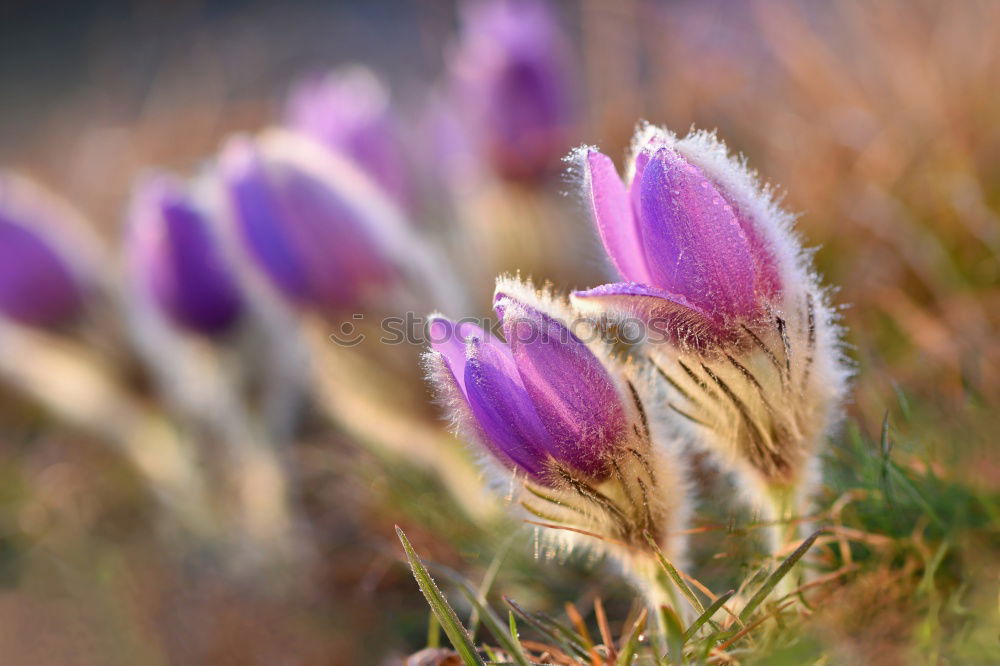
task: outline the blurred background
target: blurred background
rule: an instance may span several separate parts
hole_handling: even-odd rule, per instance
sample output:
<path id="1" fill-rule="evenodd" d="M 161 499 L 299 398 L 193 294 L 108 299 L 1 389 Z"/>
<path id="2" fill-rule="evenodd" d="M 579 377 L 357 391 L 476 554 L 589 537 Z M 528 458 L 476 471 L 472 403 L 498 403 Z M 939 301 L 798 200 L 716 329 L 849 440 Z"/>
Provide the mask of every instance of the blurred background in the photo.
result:
<path id="1" fill-rule="evenodd" d="M 596 144 L 623 169 L 628 143 L 640 118 L 684 134 L 691 127 L 713 129 L 781 192 L 842 311 L 858 373 L 846 425 L 831 446 L 855 438 L 876 443 L 884 414 L 892 415 L 897 452 L 913 465 L 980 494 L 1000 489 L 1000 404 L 1000 4 L 991 0 L 854 2 L 709 0 L 519 3 L 498 10 L 493 2 L 12 2 L 0 6 L 0 238 L 0 307 L 0 651 L 6 664 L 392 664 L 425 645 L 428 610 L 401 558 L 392 525 L 401 524 L 422 554 L 479 578 L 503 551 L 503 590 L 539 609 L 598 594 L 627 606 L 628 590 L 584 558 L 548 561 L 482 486 L 464 445 L 450 436 L 421 378 L 418 344 L 337 347 L 327 337 L 351 321 L 363 330 L 383 316 L 439 309 L 454 317 L 487 313 L 495 274 L 519 270 L 564 289 L 597 285 L 609 277 L 564 156 L 577 144 Z M 864 603 L 848 588 L 837 597 L 836 640 L 854 644 L 860 663 L 908 663 L 921 632 L 903 592 L 889 611 L 853 630 L 845 618 Z M 962 559 L 954 585 L 977 588 L 984 613 L 996 616 L 997 518 Z M 34 250 L 9 239 L 22 220 L 69 268 L 75 288 L 19 266 Z M 147 194 L 168 170 L 170 194 Z M 285 247 L 294 268 L 267 253 Z M 724 540 L 702 548 L 739 548 Z"/>

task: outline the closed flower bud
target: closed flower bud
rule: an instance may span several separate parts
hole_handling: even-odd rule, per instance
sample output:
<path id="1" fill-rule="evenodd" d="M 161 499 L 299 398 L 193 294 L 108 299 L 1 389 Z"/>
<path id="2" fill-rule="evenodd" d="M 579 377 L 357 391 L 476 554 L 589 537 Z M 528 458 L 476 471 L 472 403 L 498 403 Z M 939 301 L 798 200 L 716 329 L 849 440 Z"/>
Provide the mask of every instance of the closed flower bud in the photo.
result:
<path id="1" fill-rule="evenodd" d="M 592 148 L 578 151 L 596 224 L 610 259 L 625 281 L 574 294 L 574 302 L 584 311 L 620 317 L 638 317 L 646 323 L 648 352 L 669 387 L 668 409 L 693 428 L 698 438 L 739 472 L 754 500 L 774 518 L 797 510 L 811 478 L 815 451 L 839 409 L 845 390 L 847 373 L 840 349 L 840 328 L 806 253 L 791 230 L 793 217 L 778 207 L 771 194 L 742 163 L 728 156 L 724 145 L 711 134 L 697 131 L 681 140 L 665 131 L 645 127 L 638 135 L 628 183 L 622 183 L 609 159 Z"/>
<path id="2" fill-rule="evenodd" d="M 396 275 L 389 246 L 399 240 L 390 236 L 401 226 L 399 213 L 359 170 L 306 138 L 286 132 L 272 131 L 257 139 L 238 137 L 232 139 L 221 154 L 219 167 L 223 184 L 228 194 L 235 225 L 249 255 L 283 295 L 295 303 L 329 313 L 343 312 L 359 306 L 391 283 Z"/>
<path id="3" fill-rule="evenodd" d="M 0 315 L 22 324 L 48 326 L 66 322 L 81 312 L 90 284 L 84 247 L 74 242 L 79 231 L 79 216 L 65 204 L 26 179 L 9 172 L 0 172 Z"/>
<path id="4" fill-rule="evenodd" d="M 244 308 L 244 301 L 234 273 L 223 255 L 216 230 L 186 190 L 184 183 L 165 174 L 159 174 L 142 182 L 134 194 L 130 211 L 127 243 L 128 261 L 132 279 L 139 282 L 139 287 L 174 324 L 195 332 L 211 335 L 226 332 L 239 320 Z"/>
<path id="5" fill-rule="evenodd" d="M 292 89 L 286 105 L 285 122 L 291 128 L 309 135 L 334 150 L 340 152 L 355 161 L 365 172 L 401 205 L 409 203 L 409 188 L 399 133 L 388 92 L 371 71 L 359 66 L 351 66 L 304 80 Z"/>
<path id="6" fill-rule="evenodd" d="M 488 452 L 487 458 L 520 482 L 519 505 L 542 521 L 594 533 L 627 562 L 634 563 L 632 555 L 648 550 L 645 533 L 676 552 L 680 544 L 671 534 L 683 520 L 685 493 L 677 460 L 665 460 L 671 447 L 652 443 L 655 436 L 641 397 L 646 385 L 635 372 L 627 373 L 571 331 L 567 308 L 550 296 L 513 280 L 500 280 L 494 301 L 505 341 L 471 323 L 434 316 L 429 329 L 432 349 L 427 358 L 429 375 L 451 412 L 459 432 Z"/>
<path id="7" fill-rule="evenodd" d="M 456 94 L 466 114 L 474 136 L 498 173 L 512 179 L 534 179 L 557 165 L 559 156 L 564 152 L 573 117 L 571 58 L 565 39 L 548 6 L 536 0 L 491 0 L 466 4 L 461 39 L 450 59 Z"/>

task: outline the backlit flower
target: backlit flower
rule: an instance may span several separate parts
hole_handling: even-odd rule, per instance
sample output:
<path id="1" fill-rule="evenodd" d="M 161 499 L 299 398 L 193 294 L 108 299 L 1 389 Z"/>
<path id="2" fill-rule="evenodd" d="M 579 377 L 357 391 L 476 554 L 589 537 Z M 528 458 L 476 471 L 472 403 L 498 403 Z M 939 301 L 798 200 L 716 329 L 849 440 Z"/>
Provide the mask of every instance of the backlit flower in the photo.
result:
<path id="1" fill-rule="evenodd" d="M 84 245 L 78 242 L 79 222 L 78 215 L 64 203 L 25 178 L 9 172 L 0 172 L 0 314 L 19 323 L 42 326 L 54 325 L 66 322 L 81 312 L 90 284 Z"/>
<path id="2" fill-rule="evenodd" d="M 206 334 L 218 334 L 230 329 L 238 320 L 243 310 L 244 302 L 235 275 L 223 256 L 215 229 L 186 191 L 184 183 L 165 174 L 159 174 L 141 183 L 134 196 L 130 212 L 128 236 L 128 257 L 132 278 L 141 282 L 148 295 L 172 322 L 187 329 Z"/>
<path id="3" fill-rule="evenodd" d="M 401 205 L 408 204 L 410 195 L 400 137 L 388 91 L 371 71 L 358 65 L 335 70 L 303 80 L 291 90 L 286 106 L 285 122 L 291 128 L 312 136 L 332 149 L 340 152 L 354 160 L 363 170 Z"/>
<path id="4" fill-rule="evenodd" d="M 504 340 L 472 323 L 433 317 L 429 330 L 432 347 L 427 360 L 431 379 L 449 407 L 460 433 L 487 452 L 487 466 L 506 471 L 522 490 L 516 499 L 527 512 L 546 522 L 586 530 L 617 546 L 646 552 L 644 533 L 675 552 L 681 547 L 672 533 L 683 520 L 685 496 L 680 467 L 670 455 L 669 444 L 655 443 L 657 424 L 651 424 L 642 397 L 648 384 L 637 371 L 623 372 L 600 348 L 592 347 L 570 330 L 569 313 L 561 302 L 516 281 L 500 280 L 494 306 L 499 317 Z M 619 552 L 626 560 L 635 553 Z"/>
<path id="5" fill-rule="evenodd" d="M 466 4 L 460 41 L 450 60 L 455 92 L 476 138 L 489 161 L 502 176 L 517 179 L 532 179 L 558 165 L 558 158 L 564 152 L 573 118 L 572 59 L 557 20 L 547 5 L 536 0 L 490 0 Z"/>
<path id="6" fill-rule="evenodd" d="M 778 207 L 771 194 L 711 133 L 695 132 L 682 139 L 649 126 L 638 133 L 626 183 L 619 178 L 610 159 L 588 147 L 577 152 L 585 176 L 592 212 L 606 251 L 624 281 L 573 294 L 575 304 L 583 310 L 616 318 L 637 317 L 646 324 L 647 352 L 670 389 L 666 406 L 691 427 L 698 438 L 739 472 L 756 503 L 775 517 L 796 509 L 813 475 L 815 452 L 835 416 L 844 394 L 847 373 L 840 349 L 840 330 L 827 296 L 811 266 L 810 257 L 791 230 L 793 217 Z"/>

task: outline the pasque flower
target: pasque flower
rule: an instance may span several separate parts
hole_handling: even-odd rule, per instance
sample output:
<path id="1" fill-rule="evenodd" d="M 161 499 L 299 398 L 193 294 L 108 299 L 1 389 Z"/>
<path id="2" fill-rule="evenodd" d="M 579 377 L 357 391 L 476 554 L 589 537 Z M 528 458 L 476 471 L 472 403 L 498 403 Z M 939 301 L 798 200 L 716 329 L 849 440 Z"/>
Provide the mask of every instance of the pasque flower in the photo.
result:
<path id="1" fill-rule="evenodd" d="M 486 2 L 469 2 L 464 7 L 462 32 L 459 44 L 449 56 L 455 92 L 473 128 L 472 132 L 495 169 L 503 176 L 516 179 L 531 179 L 552 168 L 564 151 L 573 116 L 571 55 L 557 21 L 548 6 L 537 0 L 490 0 Z"/>
<path id="2" fill-rule="evenodd" d="M 578 150 L 594 219 L 608 255 L 624 281 L 573 294 L 574 303 L 584 310 L 616 317 L 638 317 L 647 324 L 647 350 L 668 388 L 665 406 L 692 429 L 698 438 L 738 471 L 756 503 L 774 519 L 798 510 L 812 475 L 815 450 L 833 420 L 845 390 L 846 375 L 836 317 L 805 252 L 791 230 L 793 217 L 778 207 L 771 194 L 741 162 L 728 156 L 725 146 L 709 133 L 695 132 L 681 139 L 666 131 L 646 126 L 637 135 L 627 184 L 620 179 L 610 159 L 592 148 Z"/>
<path id="3" fill-rule="evenodd" d="M 310 135 L 334 150 L 339 151 L 353 160 L 402 206 L 408 203 L 410 194 L 399 130 L 387 90 L 371 71 L 361 66 L 349 66 L 302 80 L 291 90 L 286 104 L 285 121 L 288 127 Z"/>
<path id="4" fill-rule="evenodd" d="M 156 174 L 141 182 L 134 193 L 129 216 L 127 247 L 130 274 L 156 305 L 173 323 L 191 331 L 211 335 L 226 332 L 239 320 L 244 308 L 243 297 L 234 272 L 224 257 L 217 233 L 204 211 L 189 194 L 183 181 L 166 174 Z"/>
<path id="5" fill-rule="evenodd" d="M 487 452 L 487 466 L 507 472 L 500 477 L 514 478 L 524 491 L 518 495 L 519 504 L 536 518 L 596 533 L 614 543 L 646 551 L 646 532 L 675 553 L 681 548 L 675 533 L 684 515 L 684 486 L 677 461 L 666 461 L 670 446 L 654 447 L 657 425 L 650 422 L 641 397 L 647 386 L 638 373 L 624 373 L 600 350 L 590 346 L 569 329 L 570 314 L 562 303 L 515 280 L 500 280 L 494 302 L 506 342 L 474 324 L 435 316 L 428 327 L 433 350 L 427 356 L 430 378 L 449 407 L 460 432 Z"/>
<path id="6" fill-rule="evenodd" d="M 84 249 L 72 241 L 76 214 L 68 206 L 27 179 L 10 172 L 0 172 L 0 314 L 19 323 L 44 326 L 65 322 L 81 312 L 90 284 L 82 254 Z"/>
<path id="7" fill-rule="evenodd" d="M 223 150 L 218 168 L 231 205 L 234 223 L 249 255 L 282 294 L 293 302 L 329 313 L 340 312 L 356 306 L 391 282 L 396 272 L 392 262 L 389 236 L 400 215 L 361 172 L 344 159 L 326 152 L 317 144 L 300 135 L 274 130 L 258 138 L 234 137 Z"/>

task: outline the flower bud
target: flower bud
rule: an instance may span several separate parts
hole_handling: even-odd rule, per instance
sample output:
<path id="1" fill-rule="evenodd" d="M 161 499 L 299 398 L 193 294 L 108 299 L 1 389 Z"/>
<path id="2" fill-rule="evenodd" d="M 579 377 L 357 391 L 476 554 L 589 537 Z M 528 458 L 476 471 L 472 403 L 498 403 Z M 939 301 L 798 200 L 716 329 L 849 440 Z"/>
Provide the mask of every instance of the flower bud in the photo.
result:
<path id="1" fill-rule="evenodd" d="M 285 120 L 288 127 L 313 137 L 330 148 L 351 158 L 398 203 L 405 206 L 409 200 L 409 191 L 399 133 L 387 90 L 371 71 L 358 65 L 343 68 L 304 80 L 293 88 L 286 103 Z"/>
<path id="2" fill-rule="evenodd" d="M 546 5 L 535 0 L 491 0 L 466 4 L 461 40 L 450 59 L 455 91 L 482 149 L 498 173 L 508 178 L 530 180 L 557 166 L 559 157 L 564 151 L 573 118 L 571 71 L 571 54 L 556 19 Z"/>
<path id="3" fill-rule="evenodd" d="M 397 273 L 390 256 L 392 230 L 401 226 L 399 213 L 359 170 L 302 136 L 274 130 L 256 139 L 235 136 L 226 146 L 220 158 L 219 169 L 231 206 L 235 225 L 247 251 L 277 289 L 292 302 L 328 313 L 342 312 L 363 303 L 370 296 L 384 289 Z"/>
<path id="4" fill-rule="evenodd" d="M 609 159 L 592 148 L 578 151 L 596 224 L 609 258 L 626 281 L 576 293 L 572 299 L 582 310 L 616 317 L 637 316 L 647 324 L 647 351 L 669 386 L 668 408 L 694 429 L 698 439 L 738 470 L 758 505 L 773 508 L 775 496 L 798 498 L 810 479 L 815 450 L 832 421 L 845 392 L 847 372 L 840 350 L 840 328 L 806 253 L 790 229 L 794 218 L 777 206 L 770 193 L 713 135 L 698 131 L 682 139 L 656 128 L 645 128 L 638 134 L 628 184 L 622 182 Z"/>
<path id="5" fill-rule="evenodd" d="M 494 302 L 506 342 L 474 324 L 435 316 L 430 324 L 431 351 L 427 358 L 431 381 L 450 408 L 459 431 L 489 452 L 489 458 L 521 479 L 526 492 L 520 499 L 521 506 L 536 517 L 578 528 L 646 550 L 645 532 L 664 543 L 669 529 L 675 529 L 683 512 L 684 490 L 677 461 L 663 462 L 670 446 L 653 446 L 653 436 L 640 395 L 646 385 L 636 376 L 628 375 L 570 330 L 568 310 L 551 297 L 513 280 L 500 280 Z"/>
<path id="6" fill-rule="evenodd" d="M 183 182 L 165 174 L 158 174 L 140 183 L 134 194 L 129 216 L 128 251 L 129 267 L 133 277 L 152 300 L 173 323 L 189 330 L 209 335 L 222 333 L 230 329 L 239 319 L 244 307 L 244 301 L 234 273 L 226 262 L 213 226 L 186 191 Z"/>
<path id="7" fill-rule="evenodd" d="M 23 324 L 46 326 L 64 323 L 81 312 L 89 285 L 82 255 L 83 247 L 75 246 L 70 240 L 78 229 L 73 228 L 78 222 L 78 215 L 55 197 L 21 177 L 9 172 L 0 172 L 0 315 Z"/>

